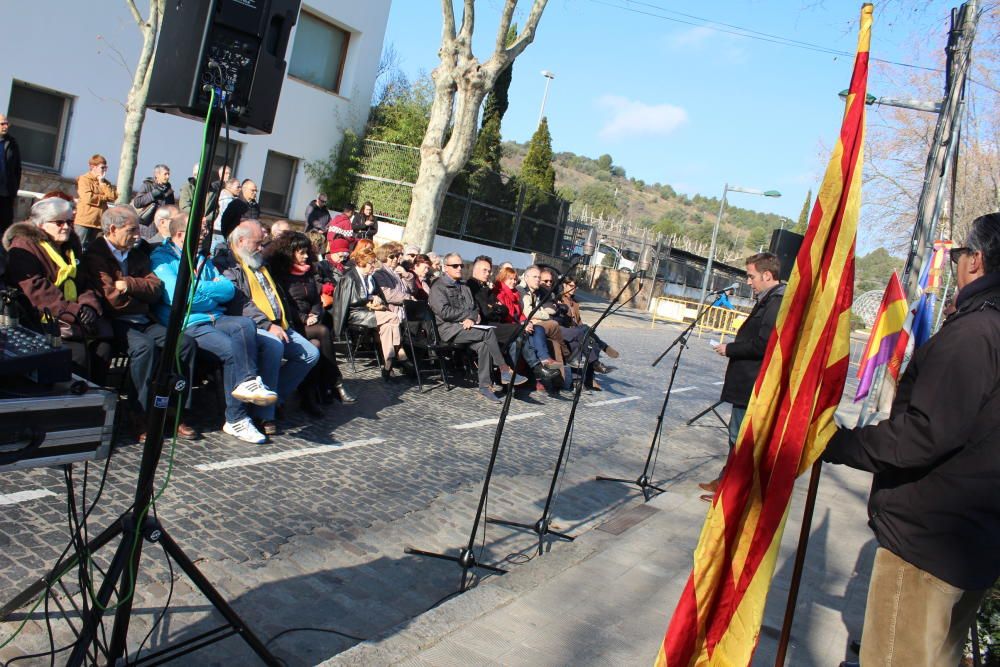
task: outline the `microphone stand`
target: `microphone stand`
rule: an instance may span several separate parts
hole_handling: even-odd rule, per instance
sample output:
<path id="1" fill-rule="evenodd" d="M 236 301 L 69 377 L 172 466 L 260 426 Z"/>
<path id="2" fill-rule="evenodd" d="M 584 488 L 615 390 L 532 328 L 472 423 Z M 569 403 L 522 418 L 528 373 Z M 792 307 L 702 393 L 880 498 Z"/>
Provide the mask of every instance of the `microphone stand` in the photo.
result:
<path id="1" fill-rule="evenodd" d="M 687 345 L 687 341 L 691 333 L 711 306 L 706 302 L 696 317 L 652 363 L 653 367 L 657 366 L 660 362 L 674 347 L 678 348 L 672 367 L 663 402 L 656 420 L 656 424 L 643 470 L 641 474 L 634 480 L 630 479 L 601 476 L 596 477 L 596 481 L 606 481 L 633 484 L 642 491 L 644 500 L 648 501 L 654 494 L 650 493 L 650 489 L 662 494 L 666 490 L 651 482 L 650 478 L 654 452 L 657 452 L 662 431 L 663 421 L 682 354 Z"/>
<path id="2" fill-rule="evenodd" d="M 457 555 L 423 550 L 410 546 L 404 547 L 404 553 L 454 562 L 460 566 L 462 571 L 459 592 L 465 591 L 470 569 L 480 568 L 501 575 L 507 573 L 505 569 L 479 562 L 474 551 L 475 541 L 485 510 L 491 480 L 498 454 L 499 446 L 513 397 L 516 373 L 512 367 L 511 377 L 506 387 L 506 394 L 494 435 L 489 461 L 483 482 L 476 512 L 466 545 L 462 547 Z M 544 300 L 540 299 L 520 324 L 515 333 L 516 346 L 514 363 L 517 364 L 525 343 L 523 334 L 532 317 L 543 305 Z M 553 290 L 559 288 L 576 267 L 582 256 L 576 256 L 566 271 L 560 275 L 553 286 Z"/>
<path id="3" fill-rule="evenodd" d="M 616 307 L 617 302 L 641 272 L 632 273 L 626 283 L 610 302 L 596 322 L 590 326 L 581 344 L 579 359 L 583 363 L 580 367 L 582 376 L 575 389 L 571 408 L 541 517 L 535 524 L 520 523 L 491 517 L 486 518 L 486 523 L 503 525 L 531 531 L 538 535 L 539 540 L 537 554 L 542 555 L 545 535 L 551 535 L 567 541 L 573 541 L 575 537 L 550 529 L 550 512 L 564 458 L 570 443 L 577 406 L 580 400 L 587 371 L 591 363 L 588 359 L 591 348 L 594 343 L 593 338 L 595 329 L 610 315 L 626 305 L 635 295 Z M 637 293 L 641 292 L 641 280 Z"/>

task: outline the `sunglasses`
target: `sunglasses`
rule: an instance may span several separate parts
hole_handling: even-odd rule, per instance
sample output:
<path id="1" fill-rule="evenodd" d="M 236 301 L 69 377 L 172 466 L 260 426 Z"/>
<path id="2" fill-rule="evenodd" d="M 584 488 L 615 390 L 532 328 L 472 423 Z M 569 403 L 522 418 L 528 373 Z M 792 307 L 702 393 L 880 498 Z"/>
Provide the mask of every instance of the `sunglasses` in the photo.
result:
<path id="1" fill-rule="evenodd" d="M 957 264 L 959 260 L 963 255 L 970 254 L 975 251 L 968 247 L 958 247 L 956 248 L 951 248 L 949 251 L 949 257 L 951 262 Z"/>
<path id="2" fill-rule="evenodd" d="M 401 253 L 397 253 L 388 255 L 389 260 L 390 259 L 397 259 L 403 256 L 402 255 Z"/>
<path id="3" fill-rule="evenodd" d="M 64 220 L 54 220 L 46 221 L 50 224 L 54 224 L 61 227 L 62 226 L 72 225 L 74 221 L 71 219 Z"/>
<path id="4" fill-rule="evenodd" d="M 460 263 L 455 263 L 457 264 L 447 264 L 444 266 L 455 269 L 462 268 L 464 267 L 464 264 Z"/>

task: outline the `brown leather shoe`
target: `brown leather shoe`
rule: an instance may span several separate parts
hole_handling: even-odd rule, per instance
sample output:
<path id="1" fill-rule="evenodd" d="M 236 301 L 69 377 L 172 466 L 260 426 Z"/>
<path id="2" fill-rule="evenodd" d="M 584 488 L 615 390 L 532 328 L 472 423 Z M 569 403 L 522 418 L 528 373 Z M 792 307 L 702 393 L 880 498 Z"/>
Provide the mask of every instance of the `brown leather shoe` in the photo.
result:
<path id="1" fill-rule="evenodd" d="M 698 483 L 698 487 L 705 491 L 709 492 L 714 494 L 717 490 L 720 483 L 719 478 L 712 481 L 705 483 Z"/>
<path id="2" fill-rule="evenodd" d="M 177 436 L 182 439 L 191 440 L 195 439 L 199 437 L 198 431 L 182 422 L 177 426 Z"/>

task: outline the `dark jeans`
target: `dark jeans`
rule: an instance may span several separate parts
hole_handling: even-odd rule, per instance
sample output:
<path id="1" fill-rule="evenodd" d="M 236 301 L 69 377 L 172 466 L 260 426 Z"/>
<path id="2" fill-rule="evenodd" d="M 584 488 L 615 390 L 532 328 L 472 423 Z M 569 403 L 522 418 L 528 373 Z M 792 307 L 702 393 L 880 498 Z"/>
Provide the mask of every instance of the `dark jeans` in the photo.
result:
<path id="1" fill-rule="evenodd" d="M 167 328 L 155 322 L 140 324 L 116 318 L 112 322 L 116 339 L 126 343 L 130 360 L 129 367 L 134 391 L 130 393 L 130 400 L 134 409 L 144 412 L 149 409 L 148 396 L 155 364 L 166 338 Z M 182 333 L 179 341 L 181 364 L 181 371 L 189 388 L 192 381 L 197 344 L 194 338 Z"/>
<path id="2" fill-rule="evenodd" d="M 207 322 L 189 326 L 184 333 L 194 339 L 198 347 L 215 356 L 223 363 L 227 422 L 234 423 L 249 416 L 245 405 L 232 396 L 231 392 L 239 384 L 258 375 L 257 364 L 256 328 L 252 320 L 248 318 L 235 316 L 221 316 L 213 323 Z"/>
<path id="3" fill-rule="evenodd" d="M 549 357 L 545 333 L 540 327 L 534 327 L 533 332 L 522 344 L 521 357 L 531 369 L 542 360 Z M 509 358 L 516 363 L 515 353 L 518 340 L 514 336 L 520 325 L 509 323 L 494 324 L 494 332 L 499 344 L 506 350 Z M 530 334 L 521 334 L 526 337 Z"/>
<path id="4" fill-rule="evenodd" d="M 737 406 L 733 405 L 730 420 L 728 426 L 730 448 L 734 447 L 736 443 L 741 425 L 747 410 L 747 406 Z"/>

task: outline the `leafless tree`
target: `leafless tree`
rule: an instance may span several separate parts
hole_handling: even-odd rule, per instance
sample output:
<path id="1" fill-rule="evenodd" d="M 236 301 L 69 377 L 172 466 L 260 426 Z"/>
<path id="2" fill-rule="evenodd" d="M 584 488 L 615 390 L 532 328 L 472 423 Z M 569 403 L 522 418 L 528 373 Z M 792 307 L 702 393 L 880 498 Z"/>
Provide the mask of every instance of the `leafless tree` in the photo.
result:
<path id="1" fill-rule="evenodd" d="M 475 0 L 464 0 L 461 26 L 456 29 L 455 13 L 452 0 L 442 0 L 443 28 L 439 52 L 440 64 L 431 72 L 435 88 L 428 128 L 420 148 L 421 160 L 403 240 L 428 250 L 432 247 L 439 216 L 448 188 L 470 157 L 478 134 L 479 114 L 483 100 L 494 85 L 497 77 L 533 41 L 538 23 L 548 0 L 534 0 L 522 29 L 514 41 L 507 46 L 507 34 L 512 22 L 517 0 L 505 0 L 492 55 L 486 62 L 480 62 L 471 51 L 475 23 Z"/>
<path id="2" fill-rule="evenodd" d="M 125 0 L 131 14 L 142 34 L 143 40 L 138 62 L 134 72 L 132 84 L 128 94 L 125 106 L 126 113 L 117 181 L 119 196 L 119 203 L 126 203 L 131 199 L 137 159 L 145 113 L 145 107 L 153 66 L 155 47 L 166 0 L 149 0 L 148 18 L 143 18 L 134 0 Z"/>

